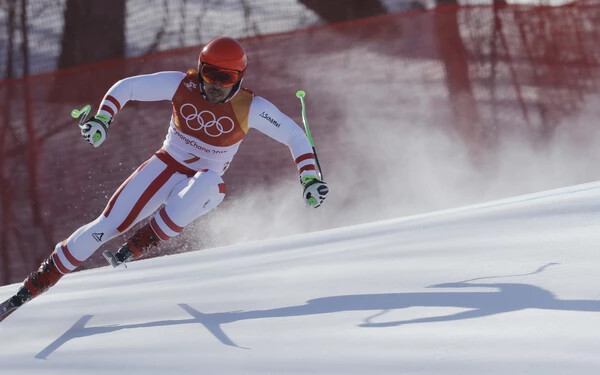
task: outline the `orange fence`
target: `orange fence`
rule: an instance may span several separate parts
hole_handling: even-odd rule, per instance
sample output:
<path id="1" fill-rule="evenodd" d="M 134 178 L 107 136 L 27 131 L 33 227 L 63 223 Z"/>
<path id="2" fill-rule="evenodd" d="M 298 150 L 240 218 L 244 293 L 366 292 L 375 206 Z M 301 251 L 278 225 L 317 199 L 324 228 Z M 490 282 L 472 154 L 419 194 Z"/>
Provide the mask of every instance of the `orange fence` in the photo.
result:
<path id="1" fill-rule="evenodd" d="M 307 92 L 308 113 L 324 172 L 336 193 L 335 185 L 368 186 L 369 182 L 384 177 L 411 185 L 410 159 L 405 161 L 406 169 L 388 167 L 388 162 L 407 157 L 402 153 L 417 128 L 433 135 L 442 132 L 455 142 L 465 145 L 465 156 L 476 169 L 499 157 L 503 141 L 515 136 L 531 148 L 549 147 L 560 130 L 572 126 L 584 152 L 590 138 L 588 123 L 598 120 L 600 69 L 600 4 L 589 1 L 561 7 L 452 7 L 408 12 L 242 40 L 251 59 L 245 85 L 271 101 L 301 124 L 299 103 L 294 94 L 300 88 Z M 99 214 L 114 191 L 131 172 L 161 146 L 169 123 L 170 104 L 166 102 L 140 103 L 130 102 L 118 115 L 102 148 L 94 149 L 82 141 L 75 121 L 69 115 L 71 110 L 92 102 L 95 110 L 103 94 L 116 81 L 124 77 L 165 70 L 184 70 L 195 65 L 200 46 L 133 58 L 108 61 L 0 83 L 0 280 L 3 284 L 19 281 L 50 253 L 56 243 Z M 254 189 L 265 189 L 282 181 L 297 181 L 297 172 L 288 150 L 263 136 L 250 133 L 224 179 L 229 186 L 224 208 Z M 370 198 L 344 190 L 345 198 L 339 198 L 340 187 L 328 210 L 347 219 L 311 228 L 320 229 L 352 222 L 345 210 Z M 162 254 L 224 244 L 209 236 L 200 240 L 185 233 L 161 248 Z M 369 194 L 393 197 L 394 184 Z M 105 264 L 96 254 L 83 265 L 87 268 Z M 415 160 L 433 150 L 426 145 L 412 153 Z M 122 242 L 122 238 L 109 243 L 112 250 Z M 594 179 L 592 172 L 578 179 Z M 211 214 L 201 222 L 209 223 Z"/>

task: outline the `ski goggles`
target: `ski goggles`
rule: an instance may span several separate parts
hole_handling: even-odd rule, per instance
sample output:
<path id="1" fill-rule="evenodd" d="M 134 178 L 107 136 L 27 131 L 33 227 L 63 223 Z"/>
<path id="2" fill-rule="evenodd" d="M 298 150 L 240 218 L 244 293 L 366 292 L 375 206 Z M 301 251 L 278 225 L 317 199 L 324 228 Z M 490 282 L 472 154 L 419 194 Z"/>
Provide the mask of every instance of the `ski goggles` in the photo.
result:
<path id="1" fill-rule="evenodd" d="M 212 85 L 218 83 L 224 87 L 231 87 L 235 85 L 242 77 L 242 72 L 239 71 L 226 69 L 207 64 L 202 64 L 200 71 L 200 75 L 205 82 Z"/>

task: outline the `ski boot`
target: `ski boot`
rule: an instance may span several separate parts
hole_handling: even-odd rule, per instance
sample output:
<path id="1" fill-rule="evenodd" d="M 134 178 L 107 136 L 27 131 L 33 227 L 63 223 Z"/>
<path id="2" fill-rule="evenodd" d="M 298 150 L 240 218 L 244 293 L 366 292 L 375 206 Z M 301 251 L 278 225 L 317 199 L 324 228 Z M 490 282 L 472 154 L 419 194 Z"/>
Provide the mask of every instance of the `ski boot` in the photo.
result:
<path id="1" fill-rule="evenodd" d="M 116 267 L 122 264 L 126 267 L 126 263 L 132 260 L 140 257 L 151 248 L 157 246 L 160 240 L 148 223 L 147 225 L 141 228 L 114 254 L 109 251 L 104 251 L 103 255 L 108 262 L 114 267 Z"/>
<path id="2" fill-rule="evenodd" d="M 54 286 L 63 275 L 58 269 L 54 263 L 52 256 L 43 261 L 39 268 L 28 276 L 24 281 L 23 285 L 16 294 L 7 300 L 0 304 L 0 321 L 2 321 L 18 308 L 32 299 L 46 291 L 51 287 Z"/>

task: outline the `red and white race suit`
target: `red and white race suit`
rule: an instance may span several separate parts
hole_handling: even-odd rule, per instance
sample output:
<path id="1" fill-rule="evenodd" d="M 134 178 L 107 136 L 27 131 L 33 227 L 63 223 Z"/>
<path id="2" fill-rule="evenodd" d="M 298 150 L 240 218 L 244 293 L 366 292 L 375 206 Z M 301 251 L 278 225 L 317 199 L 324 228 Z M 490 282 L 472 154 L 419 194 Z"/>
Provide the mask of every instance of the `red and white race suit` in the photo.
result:
<path id="1" fill-rule="evenodd" d="M 165 240 L 177 235 L 193 220 L 215 208 L 224 198 L 226 191 L 222 176 L 228 167 L 249 129 L 254 128 L 289 147 L 301 176 L 316 176 L 315 161 L 311 146 L 305 134 L 298 125 L 269 102 L 246 89 L 240 89 L 224 103 L 214 104 L 207 101 L 202 94 L 197 70 L 190 70 L 186 73 L 172 71 L 136 76 L 121 80 L 111 87 L 103 99 L 98 113 L 113 117 L 129 100 L 144 101 L 171 100 L 173 110 L 169 128 L 162 148 L 153 156 L 139 167 L 120 187 L 111 198 L 103 213 L 95 220 L 81 227 L 65 240 L 57 245 L 52 256 L 57 267 L 63 274 L 74 270 L 104 243 L 130 228 L 141 220 L 155 213 L 150 222 L 151 227 L 160 239 Z"/>

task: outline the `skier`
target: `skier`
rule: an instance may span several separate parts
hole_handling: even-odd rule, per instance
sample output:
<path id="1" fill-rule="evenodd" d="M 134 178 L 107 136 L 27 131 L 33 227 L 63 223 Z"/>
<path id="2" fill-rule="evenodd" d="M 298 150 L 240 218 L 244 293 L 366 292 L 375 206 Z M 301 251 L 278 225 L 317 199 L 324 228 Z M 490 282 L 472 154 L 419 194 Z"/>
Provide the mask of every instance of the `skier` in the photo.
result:
<path id="1" fill-rule="evenodd" d="M 220 37 L 209 42 L 200 52 L 197 70 L 191 68 L 187 73 L 172 71 L 130 77 L 117 82 L 106 93 L 95 116 L 87 121 L 81 128 L 82 138 L 97 148 L 107 139 L 107 133 L 116 114 L 129 100 L 146 101 L 170 100 L 173 109 L 167 134 L 162 147 L 136 170 L 116 191 L 99 217 L 78 229 L 69 237 L 56 245 L 55 249 L 39 268 L 28 276 L 16 294 L 0 305 L 0 321 L 22 305 L 55 285 L 61 277 L 77 268 L 103 244 L 129 229 L 138 222 L 154 213 L 152 219 L 130 237 L 116 253 L 105 252 L 105 256 L 114 267 L 140 257 L 154 246 L 177 235 L 196 218 L 207 213 L 220 204 L 227 191 L 222 178 L 249 129 L 254 128 L 289 147 L 297 165 L 303 190 L 303 197 L 307 205 L 316 208 L 322 204 L 328 192 L 327 184 L 320 180 L 312 147 L 306 135 L 298 125 L 269 102 L 241 86 L 247 63 L 246 51 L 235 39 Z"/>

